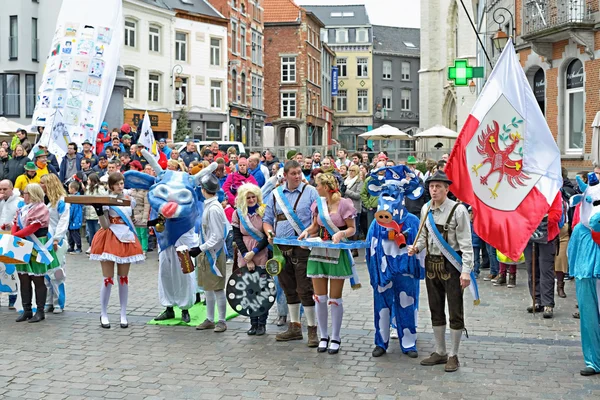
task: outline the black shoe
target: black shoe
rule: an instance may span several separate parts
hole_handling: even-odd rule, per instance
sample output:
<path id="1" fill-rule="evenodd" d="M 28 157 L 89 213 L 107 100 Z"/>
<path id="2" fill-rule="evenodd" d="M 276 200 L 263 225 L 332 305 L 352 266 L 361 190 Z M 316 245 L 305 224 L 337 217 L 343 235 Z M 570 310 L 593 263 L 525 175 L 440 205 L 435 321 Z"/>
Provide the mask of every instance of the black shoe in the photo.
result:
<path id="1" fill-rule="evenodd" d="M 543 307 L 540 305 L 539 304 L 535 304 L 535 312 L 541 312 L 543 311 Z M 527 312 L 529 313 L 533 313 L 534 309 L 533 306 L 528 306 L 527 308 Z"/>
<path id="2" fill-rule="evenodd" d="M 174 309 L 171 307 L 167 307 L 165 311 L 164 311 L 158 316 L 153 320 L 158 321 L 162 321 L 172 319 L 176 318 L 175 317 Z"/>
<path id="3" fill-rule="evenodd" d="M 372 352 L 372 356 L 375 357 L 380 357 L 386 353 L 386 350 L 383 348 L 379 346 L 376 346 L 374 350 Z"/>
<path id="4" fill-rule="evenodd" d="M 16 322 L 23 322 L 29 320 L 33 317 L 33 314 L 31 308 L 27 309 L 24 309 L 23 313 L 16 319 Z"/>
<path id="5" fill-rule="evenodd" d="M 190 315 L 188 310 L 182 310 L 182 313 L 181 320 L 186 323 L 190 323 L 191 319 Z"/>
<path id="6" fill-rule="evenodd" d="M 341 346 L 336 349 L 332 349 L 330 348 L 328 349 L 328 353 L 333 355 L 338 353 L 341 347 Z M 334 343 L 340 345 L 341 345 L 341 341 L 334 340 L 330 340 L 330 343 Z"/>
<path id="7" fill-rule="evenodd" d="M 548 319 L 554 318 L 553 317 L 553 307 L 549 306 L 546 306 L 544 307 L 543 318 Z"/>
<path id="8" fill-rule="evenodd" d="M 327 338 L 322 338 L 321 337 L 320 342 L 325 342 L 325 346 L 323 347 L 320 346 L 320 344 L 317 348 L 317 350 L 319 353 L 323 353 L 326 352 L 329 344 L 330 339 L 329 337 Z"/>
<path id="9" fill-rule="evenodd" d="M 35 314 L 28 322 L 31 323 L 36 323 L 41 321 L 45 319 L 45 314 L 43 310 L 43 306 L 42 308 L 38 308 Z"/>
<path id="10" fill-rule="evenodd" d="M 266 326 L 264 325 L 258 325 L 258 326 L 256 330 L 256 336 L 262 336 L 266 334 Z"/>
<path id="11" fill-rule="evenodd" d="M 128 323 L 120 323 L 120 327 L 123 329 L 129 328 L 128 327 Z"/>
<path id="12" fill-rule="evenodd" d="M 111 326 L 110 323 L 106 324 L 105 325 L 102 321 L 102 317 L 100 317 L 101 327 L 105 329 L 110 329 Z"/>
<path id="13" fill-rule="evenodd" d="M 196 293 L 196 297 L 195 304 L 197 304 L 201 302 L 201 298 L 200 293 Z"/>
<path id="14" fill-rule="evenodd" d="M 415 350 L 411 350 L 406 353 L 409 358 L 418 358 L 418 352 Z"/>
<path id="15" fill-rule="evenodd" d="M 247 335 L 253 336 L 257 334 L 257 326 L 255 325 L 251 325 L 251 328 L 247 331 Z"/>
<path id="16" fill-rule="evenodd" d="M 586 367 L 580 371 L 580 375 L 585 376 L 592 376 L 600 373 L 599 371 L 595 371 L 594 369 L 590 367 Z"/>

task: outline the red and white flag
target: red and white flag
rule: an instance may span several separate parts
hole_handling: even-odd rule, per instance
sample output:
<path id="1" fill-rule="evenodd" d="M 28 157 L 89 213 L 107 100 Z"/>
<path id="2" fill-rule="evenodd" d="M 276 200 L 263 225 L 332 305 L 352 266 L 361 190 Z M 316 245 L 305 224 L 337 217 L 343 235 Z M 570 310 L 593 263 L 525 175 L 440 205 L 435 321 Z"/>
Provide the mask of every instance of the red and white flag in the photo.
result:
<path id="1" fill-rule="evenodd" d="M 549 209 L 562 185 L 560 152 L 515 53 L 513 43 L 509 40 L 460 133 L 452 151 L 445 171 L 452 181 L 451 191 L 461 200 L 472 206 L 474 215 L 474 229 L 481 239 L 512 259 L 518 260 L 529 239 Z"/>

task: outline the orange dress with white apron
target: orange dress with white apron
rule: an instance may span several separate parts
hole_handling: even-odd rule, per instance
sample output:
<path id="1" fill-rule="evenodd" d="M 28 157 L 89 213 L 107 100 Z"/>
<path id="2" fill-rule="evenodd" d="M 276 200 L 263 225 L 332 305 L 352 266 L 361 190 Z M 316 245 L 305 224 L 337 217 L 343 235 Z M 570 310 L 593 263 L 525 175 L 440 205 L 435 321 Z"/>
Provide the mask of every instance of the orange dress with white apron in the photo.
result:
<path id="1" fill-rule="evenodd" d="M 125 196 L 131 200 L 131 206 L 103 206 L 104 214 L 109 216 L 110 225 L 108 229 L 101 228 L 96 234 L 93 239 L 90 254 L 90 260 L 101 261 L 111 261 L 119 264 L 140 263 L 145 259 L 141 245 L 136 235 L 134 226 L 131 218 L 132 210 L 135 206 L 135 199 Z"/>

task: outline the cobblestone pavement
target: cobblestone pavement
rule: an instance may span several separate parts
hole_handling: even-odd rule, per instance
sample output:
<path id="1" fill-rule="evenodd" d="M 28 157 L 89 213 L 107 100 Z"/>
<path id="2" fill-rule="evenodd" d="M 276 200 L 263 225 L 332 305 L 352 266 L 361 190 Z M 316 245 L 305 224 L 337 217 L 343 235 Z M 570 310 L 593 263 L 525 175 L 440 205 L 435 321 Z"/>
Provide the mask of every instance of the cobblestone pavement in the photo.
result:
<path id="1" fill-rule="evenodd" d="M 442 399 L 600 399 L 600 377 L 585 378 L 578 375 L 583 363 L 579 339 L 579 323 L 570 316 L 575 309 L 574 283 L 570 280 L 566 285 L 567 299 L 556 299 L 555 319 L 544 320 L 540 314 L 534 316 L 525 312 L 528 301 L 525 270 L 519 270 L 517 288 L 493 287 L 490 282 L 480 281 L 482 304 L 475 307 L 465 293 L 466 317 L 469 338 L 463 338 L 460 351 L 461 369 L 453 374 L 444 373 L 443 366 L 421 367 L 418 360 L 402 355 L 397 341 L 388 354 L 379 359 L 372 358 L 373 324 L 371 292 L 364 264 L 360 265 L 363 288 L 356 291 L 346 290 L 342 351 L 337 355 L 319 354 L 301 342 L 279 343 L 273 337 L 281 329 L 269 323 L 267 337 L 247 337 L 248 320 L 240 317 L 228 322 L 228 331 L 222 334 L 197 331 L 193 328 L 148 326 L 146 322 L 161 311 L 157 298 L 157 254 L 151 252 L 145 264 L 133 266 L 130 278 L 129 329 L 118 328 L 118 290 L 113 291 L 110 310 L 113 328 L 107 331 L 99 327 L 99 289 L 101 282 L 100 267 L 83 256 L 68 256 L 68 284 L 67 311 L 61 315 L 50 315 L 40 324 L 14 323 L 15 314 L 7 310 L 5 294 L 0 309 L 0 331 L 4 343 L 0 348 L 0 399 L 77 399 L 81 398 L 148 399 L 233 399 L 246 398 L 317 399 L 321 398 L 390 399 L 397 398 Z M 427 307 L 425 287 L 422 283 L 421 306 L 418 347 L 422 358 L 433 351 L 433 338 Z"/>

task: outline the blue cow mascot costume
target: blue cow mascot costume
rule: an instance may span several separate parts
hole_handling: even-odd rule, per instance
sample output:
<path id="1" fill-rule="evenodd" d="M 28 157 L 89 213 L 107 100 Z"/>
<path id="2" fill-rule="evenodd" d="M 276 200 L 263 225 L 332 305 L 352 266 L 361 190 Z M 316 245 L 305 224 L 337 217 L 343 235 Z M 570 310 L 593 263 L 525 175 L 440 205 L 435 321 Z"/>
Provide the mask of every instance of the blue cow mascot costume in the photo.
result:
<path id="1" fill-rule="evenodd" d="M 367 241 L 370 245 L 366 250 L 366 258 L 374 299 L 375 348 L 371 354 L 378 358 L 387 352 L 390 335 L 390 324 L 397 328 L 402 352 L 413 358 L 418 357 L 416 345 L 417 335 L 417 320 L 420 279 L 424 278 L 425 272 L 422 261 L 416 256 L 408 257 L 406 245 L 414 243 L 419 227 L 419 219 L 408 212 L 402 203 L 405 197 L 414 200 L 418 199 L 425 192 L 419 180 L 409 168 L 403 165 L 381 168 L 372 172 L 367 188 L 371 196 L 379 196 L 377 212 L 368 232 Z"/>
<path id="2" fill-rule="evenodd" d="M 588 182 L 587 186 L 578 175 L 577 180 L 582 194 L 571 197 L 571 206 L 580 205 L 580 221 L 574 228 L 568 245 L 567 254 L 570 275 L 576 279 L 576 294 L 579 307 L 582 350 L 586 367 L 580 371 L 580 375 L 587 376 L 600 374 L 600 183 L 594 172 L 588 174 Z"/>
<path id="3" fill-rule="evenodd" d="M 187 324 L 191 319 L 188 311 L 194 304 L 196 297 L 196 290 L 197 284 L 195 276 L 189 269 L 183 268 L 180 256 L 185 260 L 186 256 L 180 253 L 200 245 L 195 223 L 200 219 L 201 207 L 198 207 L 199 200 L 196 189 L 202 177 L 213 172 L 218 164 L 213 163 L 193 176 L 181 171 L 164 171 L 146 149 L 141 152 L 156 172 L 156 177 L 137 171 L 128 171 L 124 174 L 126 187 L 131 188 L 148 190 L 148 199 L 152 209 L 152 214 L 159 217 L 148 222 L 148 226 L 155 226 L 159 248 L 159 272 L 158 287 L 160 303 L 167 309 L 157 317 L 155 321 L 175 319 L 174 306 L 178 306 L 182 311 L 181 320 Z"/>

